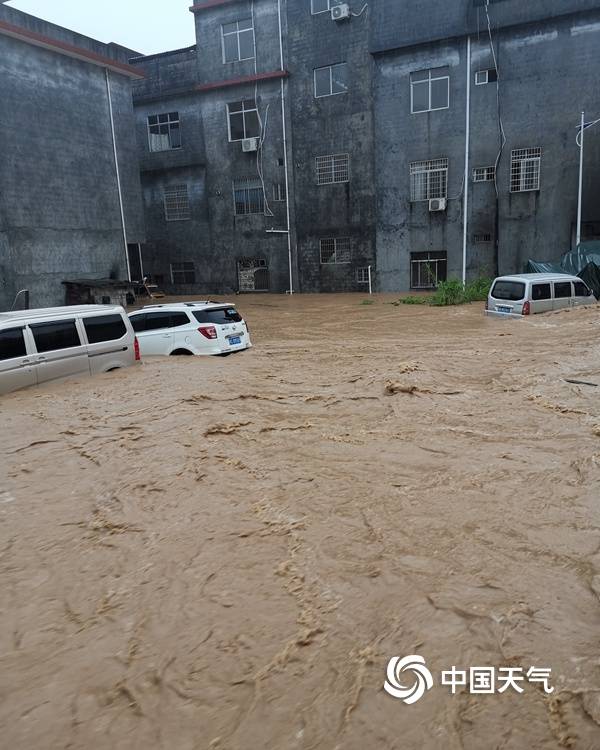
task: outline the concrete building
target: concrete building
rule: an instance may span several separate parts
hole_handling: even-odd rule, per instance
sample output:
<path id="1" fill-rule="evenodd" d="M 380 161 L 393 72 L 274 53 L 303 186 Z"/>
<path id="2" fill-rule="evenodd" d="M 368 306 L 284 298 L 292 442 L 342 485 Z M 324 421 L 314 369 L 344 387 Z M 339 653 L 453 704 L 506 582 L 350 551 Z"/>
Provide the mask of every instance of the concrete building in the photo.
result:
<path id="1" fill-rule="evenodd" d="M 384 0 L 373 11 L 371 49 L 376 65 L 374 92 L 376 191 L 378 196 L 377 239 L 378 286 L 383 290 L 431 286 L 432 276 L 461 278 L 465 252 L 467 277 L 521 271 L 528 258 L 555 260 L 575 245 L 579 155 L 576 140 L 581 110 L 600 118 L 597 80 L 600 70 L 600 3 L 596 0 L 497 0 L 486 7 L 485 0 L 462 0 L 449 3 L 425 0 L 412 9 Z M 600 239 L 600 129 L 587 135 L 582 239 Z"/>
<path id="2" fill-rule="evenodd" d="M 95 42 L 0 6 L 0 20 L 51 38 L 54 44 L 0 30 L 2 88 L 11 107 L 0 109 L 0 135 L 19 142 L 0 163 L 3 191 L 0 207 L 1 293 L 7 300 L 20 285 L 39 289 L 38 298 L 49 301 L 61 280 L 95 275 L 127 277 L 126 261 L 106 93 L 106 69 L 110 74 L 130 270 L 134 279 L 148 274 L 168 292 L 199 295 L 243 291 L 366 291 L 371 266 L 375 290 L 394 291 L 432 287 L 439 280 L 521 270 L 528 258 L 553 261 L 575 244 L 579 152 L 575 141 L 581 110 L 600 118 L 597 78 L 600 70 L 600 0 L 452 0 L 424 0 L 417 4 L 328 0 L 199 0 L 191 8 L 197 43 L 189 48 L 146 57 Z M 584 179 L 583 240 L 599 238 L 600 128 L 588 131 Z"/>
<path id="3" fill-rule="evenodd" d="M 31 306 L 65 303 L 64 280 L 91 278 L 126 279 L 129 271 L 125 247 L 129 243 L 133 262 L 138 258 L 137 245 L 145 240 L 130 82 L 141 74 L 126 62 L 133 52 L 114 45 L 104 45 L 1 4 L 0 9 L 0 309 L 10 308 L 19 289 L 29 289 Z M 110 106 L 113 112 L 114 138 L 120 175 L 123 216 L 119 197 Z"/>

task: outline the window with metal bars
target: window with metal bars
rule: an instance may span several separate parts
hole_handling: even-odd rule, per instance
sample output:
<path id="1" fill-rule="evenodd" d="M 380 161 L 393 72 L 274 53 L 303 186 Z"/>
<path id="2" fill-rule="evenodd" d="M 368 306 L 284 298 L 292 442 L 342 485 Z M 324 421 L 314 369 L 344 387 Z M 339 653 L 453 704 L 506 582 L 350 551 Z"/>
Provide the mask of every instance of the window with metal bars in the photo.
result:
<path id="1" fill-rule="evenodd" d="M 265 204 L 263 187 L 260 179 L 238 179 L 233 182 L 234 206 L 235 215 L 264 214 Z"/>
<path id="2" fill-rule="evenodd" d="M 196 283 L 195 266 L 193 262 L 178 262 L 171 264 L 171 279 L 173 284 L 192 284 Z"/>
<path id="3" fill-rule="evenodd" d="M 473 236 L 473 243 L 490 243 L 492 239 L 491 233 L 481 232 L 483 233 L 475 233 Z"/>
<path id="4" fill-rule="evenodd" d="M 245 19 L 222 25 L 222 36 L 223 64 L 227 63 L 254 59 L 255 55 L 255 44 L 253 23 L 251 18 Z"/>
<path id="5" fill-rule="evenodd" d="M 342 264 L 351 262 L 351 243 L 350 238 L 324 238 L 320 240 L 320 260 L 321 264 Z"/>
<path id="6" fill-rule="evenodd" d="M 166 221 L 181 221 L 191 219 L 190 205 L 189 200 L 188 187 L 185 183 L 164 188 L 164 199 L 165 217 Z"/>
<path id="7" fill-rule="evenodd" d="M 541 148 L 537 148 L 519 149 L 513 150 L 511 154 L 511 163 L 510 192 L 521 192 L 536 191 L 540 189 L 541 153 Z"/>
<path id="8" fill-rule="evenodd" d="M 439 158 L 441 159 L 414 162 L 410 164 L 411 194 L 411 202 L 426 201 L 433 199 L 447 198 L 448 166 L 448 158 Z"/>
<path id="9" fill-rule="evenodd" d="M 495 179 L 496 171 L 496 166 L 490 166 L 488 167 L 477 167 L 473 169 L 473 182 L 479 182 L 492 181 Z"/>
<path id="10" fill-rule="evenodd" d="M 234 142 L 240 141 L 246 139 L 260 136 L 260 125 L 257 106 L 255 100 L 253 99 L 232 103 L 227 105 L 228 115 L 229 141 Z"/>
<path id="11" fill-rule="evenodd" d="M 178 149 L 182 147 L 179 112 L 172 112 L 164 114 L 154 115 L 148 117 L 148 127 L 149 149 L 152 152 L 158 152 L 167 150 Z"/>
<path id="12" fill-rule="evenodd" d="M 411 253 L 410 257 L 411 261 L 411 289 L 429 289 L 436 288 L 440 281 L 445 281 L 447 277 L 447 252 L 431 252 L 421 252 Z"/>
<path id="13" fill-rule="evenodd" d="M 322 185 L 338 183 L 344 183 L 349 181 L 349 154 L 340 154 L 336 155 L 331 155 L 316 157 L 316 166 L 317 184 Z"/>

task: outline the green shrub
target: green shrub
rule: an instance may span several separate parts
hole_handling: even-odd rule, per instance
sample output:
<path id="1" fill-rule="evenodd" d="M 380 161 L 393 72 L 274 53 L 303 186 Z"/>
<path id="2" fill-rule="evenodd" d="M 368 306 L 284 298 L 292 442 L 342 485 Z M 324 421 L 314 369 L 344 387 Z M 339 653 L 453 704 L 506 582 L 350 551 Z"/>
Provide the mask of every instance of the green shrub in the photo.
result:
<path id="1" fill-rule="evenodd" d="M 412 304 L 416 305 L 427 304 L 434 306 L 450 306 L 464 304 L 476 301 L 482 301 L 486 300 L 492 283 L 492 279 L 486 278 L 479 278 L 467 283 L 465 287 L 459 279 L 452 279 L 440 282 L 433 294 L 425 296 L 408 296 L 400 299 L 396 302 L 391 303 L 397 306 L 400 304 Z"/>

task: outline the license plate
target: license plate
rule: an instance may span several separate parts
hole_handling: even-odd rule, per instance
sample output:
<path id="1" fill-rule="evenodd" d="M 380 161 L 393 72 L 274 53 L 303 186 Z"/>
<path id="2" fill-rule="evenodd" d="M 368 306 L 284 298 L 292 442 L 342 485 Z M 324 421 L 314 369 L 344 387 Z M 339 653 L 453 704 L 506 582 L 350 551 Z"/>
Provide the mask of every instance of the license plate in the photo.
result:
<path id="1" fill-rule="evenodd" d="M 230 337 L 229 340 L 230 345 L 237 345 L 241 344 L 241 338 L 238 336 L 234 337 Z"/>
<path id="2" fill-rule="evenodd" d="M 504 306 L 497 306 L 497 308 L 496 308 L 498 312 L 507 313 L 511 313 L 512 309 L 510 307 Z"/>

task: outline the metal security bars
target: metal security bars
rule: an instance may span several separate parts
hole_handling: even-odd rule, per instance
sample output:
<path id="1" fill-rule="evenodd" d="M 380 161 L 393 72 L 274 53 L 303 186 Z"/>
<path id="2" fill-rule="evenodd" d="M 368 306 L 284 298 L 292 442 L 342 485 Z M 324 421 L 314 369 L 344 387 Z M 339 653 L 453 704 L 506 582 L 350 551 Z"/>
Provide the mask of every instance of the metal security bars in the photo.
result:
<path id="1" fill-rule="evenodd" d="M 238 179 L 233 182 L 234 210 L 236 215 L 264 214 L 265 206 L 264 191 L 260 179 Z"/>
<path id="2" fill-rule="evenodd" d="M 228 63 L 254 59 L 255 55 L 255 43 L 253 23 L 251 17 L 228 24 L 222 25 L 222 38 L 223 64 Z"/>
<path id="3" fill-rule="evenodd" d="M 157 152 L 181 148 L 182 145 L 179 112 L 172 112 L 164 114 L 154 115 L 148 117 L 148 127 L 149 149 L 152 152 Z"/>
<path id="4" fill-rule="evenodd" d="M 177 263 L 172 263 L 170 268 L 171 274 L 171 280 L 172 284 L 192 284 L 196 283 L 195 266 L 193 262 L 181 262 Z"/>
<path id="5" fill-rule="evenodd" d="M 316 165 L 317 185 L 323 185 L 337 183 L 344 183 L 349 181 L 349 154 L 340 154 L 336 155 L 331 155 L 316 157 Z"/>
<path id="6" fill-rule="evenodd" d="M 447 197 L 448 169 L 448 158 L 439 158 L 441 159 L 414 162 L 410 164 L 410 174 L 411 202 L 425 201 Z"/>
<path id="7" fill-rule="evenodd" d="M 191 219 L 190 205 L 189 201 L 188 188 L 187 184 L 181 184 L 164 188 L 164 199 L 165 217 L 166 221 L 181 221 Z"/>
<path id="8" fill-rule="evenodd" d="M 324 265 L 329 264 L 342 264 L 351 262 L 351 243 L 350 238 L 325 238 L 320 240 L 320 263 Z"/>
<path id="9" fill-rule="evenodd" d="M 510 193 L 520 192 L 535 191 L 540 190 L 541 152 L 541 148 L 515 149 L 511 154 Z"/>
<path id="10" fill-rule="evenodd" d="M 234 142 L 246 139 L 260 136 L 260 126 L 257 107 L 254 99 L 227 104 L 229 135 L 229 141 Z"/>
<path id="11" fill-rule="evenodd" d="M 490 166 L 488 167 L 478 167 L 473 169 L 473 182 L 479 182 L 494 181 L 496 173 L 496 166 Z"/>
<path id="12" fill-rule="evenodd" d="M 411 289 L 431 289 L 437 287 L 440 281 L 446 280 L 447 274 L 447 252 L 418 252 L 416 253 L 411 253 Z"/>

